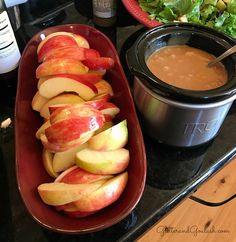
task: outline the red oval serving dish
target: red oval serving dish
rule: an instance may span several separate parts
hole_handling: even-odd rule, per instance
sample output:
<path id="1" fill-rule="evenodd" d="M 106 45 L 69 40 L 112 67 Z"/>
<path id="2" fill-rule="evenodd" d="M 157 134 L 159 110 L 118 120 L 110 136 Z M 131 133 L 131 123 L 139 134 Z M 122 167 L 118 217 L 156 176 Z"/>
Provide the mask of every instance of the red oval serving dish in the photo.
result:
<path id="1" fill-rule="evenodd" d="M 138 1 L 136 0 L 122 0 L 123 3 L 128 12 L 137 20 L 144 25 L 149 28 L 152 28 L 160 25 L 161 23 L 156 20 L 152 20 L 148 17 L 149 15 L 148 13 L 143 11 L 139 5 Z"/>
<path id="2" fill-rule="evenodd" d="M 15 132 L 16 154 L 16 172 L 19 190 L 25 205 L 27 209 L 34 219 L 42 226 L 57 232 L 76 234 L 90 232 L 100 230 L 113 225 L 123 219 L 134 209 L 141 197 L 144 189 L 146 176 L 146 157 L 144 144 L 142 135 L 128 83 L 123 70 L 117 53 L 113 45 L 109 39 L 95 28 L 84 25 L 75 24 L 73 25 L 63 25 L 50 28 L 44 30 L 35 35 L 28 43 L 23 52 L 19 68 L 15 115 Z M 53 181 L 46 172 L 43 166 L 42 159 L 42 145 L 35 137 L 35 133 L 42 123 L 42 118 L 31 107 L 31 101 L 37 89 L 37 80 L 35 76 L 35 71 L 38 65 L 36 51 L 38 45 L 44 36 L 57 31 L 64 31 L 76 33 L 82 35 L 89 41 L 91 48 L 98 49 L 102 56 L 107 56 L 115 59 L 115 66 L 105 76 L 112 86 L 115 94 L 112 100 L 121 110 L 117 117 L 117 121 L 127 119 L 129 134 L 129 141 L 127 147 L 130 151 L 130 163 L 128 167 L 129 179 L 125 190 L 121 196 L 116 202 L 97 213 L 84 218 L 70 218 L 43 203 L 37 192 L 37 187 L 42 183 Z"/>

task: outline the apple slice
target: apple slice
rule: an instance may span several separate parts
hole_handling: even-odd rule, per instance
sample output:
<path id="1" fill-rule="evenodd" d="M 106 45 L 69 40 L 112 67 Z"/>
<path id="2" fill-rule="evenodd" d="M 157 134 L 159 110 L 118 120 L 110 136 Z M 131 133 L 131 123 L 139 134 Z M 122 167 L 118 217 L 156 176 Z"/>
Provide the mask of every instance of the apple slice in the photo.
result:
<path id="1" fill-rule="evenodd" d="M 91 100 L 105 100 L 105 102 L 108 102 L 111 98 L 112 96 L 110 94 L 106 93 L 101 93 L 103 94 L 98 94 L 94 96 Z"/>
<path id="2" fill-rule="evenodd" d="M 61 173 L 60 174 L 54 181 L 55 182 L 61 182 L 61 181 L 65 176 L 78 167 L 79 166 L 74 165 L 73 166 L 67 169 Z"/>
<path id="3" fill-rule="evenodd" d="M 96 70 L 103 69 L 107 70 L 112 68 L 114 65 L 114 60 L 112 58 L 108 57 L 99 57 L 95 58 L 89 58 L 82 61 L 89 69 Z"/>
<path id="4" fill-rule="evenodd" d="M 120 196 L 123 192 L 125 188 L 128 181 L 128 173 L 124 172 L 107 181 L 100 187 L 96 190 L 86 196 L 84 196 L 77 200 L 73 202 L 74 204 L 80 212 L 90 212 L 97 211 L 115 202 Z"/>
<path id="5" fill-rule="evenodd" d="M 83 144 L 63 152 L 58 152 L 54 155 L 52 163 L 53 169 L 56 172 L 60 172 L 64 171 L 75 164 L 75 156 L 77 152 L 87 147 L 87 143 L 85 143 Z"/>
<path id="6" fill-rule="evenodd" d="M 49 119 L 50 115 L 49 110 L 49 106 L 60 104 L 65 104 L 80 103 L 85 101 L 79 96 L 79 95 L 71 93 L 62 93 L 50 99 L 49 101 L 44 104 L 40 110 L 40 115 L 45 118 L 48 119 Z"/>
<path id="7" fill-rule="evenodd" d="M 56 36 L 72 37 L 76 42 L 78 47 L 89 48 L 89 44 L 87 40 L 82 36 L 77 34 L 74 34 L 70 32 L 65 32 L 61 31 L 59 32 L 55 32 L 50 34 L 43 39 L 38 46 L 37 51 L 37 53 L 38 55 L 41 50 L 41 49 L 47 42 L 47 41 Z M 68 45 L 68 43 L 63 43 L 64 41 L 61 37 L 62 44 L 61 45 Z M 60 45 L 60 43 L 58 44 Z M 58 48 L 58 45 L 57 46 Z"/>
<path id="8" fill-rule="evenodd" d="M 43 61 L 46 55 L 53 50 L 58 49 L 62 47 L 69 46 L 77 47 L 77 43 L 75 39 L 71 36 L 67 35 L 57 35 L 52 37 L 45 42 L 43 44 L 39 50 L 37 54 L 38 54 L 38 60 L 39 62 Z"/>
<path id="9" fill-rule="evenodd" d="M 95 84 L 95 86 L 97 89 L 97 95 L 95 96 L 100 96 L 101 98 L 101 95 L 107 94 L 112 97 L 113 95 L 113 90 L 111 86 L 107 81 L 103 80 L 100 81 Z"/>
<path id="10" fill-rule="evenodd" d="M 53 76 L 46 76 L 44 77 L 43 77 L 38 80 L 37 87 L 39 89 L 41 84 L 48 79 L 52 77 Z"/>
<path id="11" fill-rule="evenodd" d="M 109 122 L 105 122 L 103 126 L 97 130 L 96 130 L 94 135 L 96 135 L 100 133 L 113 126 L 113 122 L 111 121 L 107 121 Z"/>
<path id="12" fill-rule="evenodd" d="M 37 67 L 36 72 L 36 78 L 40 78 L 51 75 L 64 74 L 83 74 L 87 73 L 89 69 L 83 64 L 79 60 L 71 59 L 59 58 L 57 59 L 51 59 L 42 63 Z"/>
<path id="13" fill-rule="evenodd" d="M 95 58 L 100 57 L 100 55 L 98 51 L 90 48 L 84 48 L 76 46 L 68 46 L 69 45 L 60 48 L 56 48 L 52 49 L 45 54 L 44 53 L 43 60 L 44 61 L 56 58 L 71 58 L 79 60 L 84 60 L 88 58 Z"/>
<path id="14" fill-rule="evenodd" d="M 75 39 L 79 47 L 88 48 L 90 48 L 88 40 L 84 37 L 78 34 L 72 33 L 72 35 Z"/>
<path id="15" fill-rule="evenodd" d="M 54 104 L 56 105 L 52 105 L 48 107 L 49 111 L 49 113 L 51 116 L 53 112 L 59 109 L 62 109 L 70 107 L 72 104 Z M 82 104 L 82 103 L 83 102 L 79 103 L 76 105 Z"/>
<path id="16" fill-rule="evenodd" d="M 96 212 L 82 212 L 78 211 L 77 207 L 73 204 L 73 202 L 69 203 L 64 205 L 56 206 L 55 207 L 57 211 L 62 211 L 68 216 L 74 218 L 82 218 L 90 215 Z"/>
<path id="17" fill-rule="evenodd" d="M 87 105 L 93 107 L 98 110 L 106 103 L 106 100 L 104 99 L 96 99 L 98 100 L 94 100 L 86 101 L 82 104 L 85 105 Z"/>
<path id="18" fill-rule="evenodd" d="M 47 128 L 51 125 L 49 120 L 47 120 L 47 121 L 43 123 L 39 129 L 37 131 L 35 135 L 37 139 L 40 139 L 41 135 L 45 134 L 45 129 Z"/>
<path id="19" fill-rule="evenodd" d="M 74 204 L 73 207 L 69 208 L 65 208 L 64 211 L 64 212 L 68 217 L 75 218 L 82 218 L 86 217 L 95 213 L 97 211 L 89 212 L 84 212 L 78 211 L 76 206 Z"/>
<path id="20" fill-rule="evenodd" d="M 88 142 L 88 147 L 91 149 L 98 150 L 102 150 L 106 151 L 107 150 L 112 150 L 119 149 L 125 146 L 128 140 L 128 135 L 127 122 L 128 121 L 124 120 L 123 121 L 119 123 L 92 137 Z"/>
<path id="21" fill-rule="evenodd" d="M 93 136 L 94 132 L 92 131 L 93 132 L 89 131 L 91 132 L 87 132 L 80 135 L 80 138 L 73 140 L 69 142 L 61 143 L 59 144 L 55 142 L 54 143 L 49 142 L 45 134 L 42 134 L 40 137 L 40 139 L 44 147 L 45 148 L 49 151 L 53 153 L 62 152 L 66 151 L 75 147 L 77 147 L 85 143 Z"/>
<path id="22" fill-rule="evenodd" d="M 89 183 L 91 183 L 105 179 L 109 179 L 113 177 L 112 175 L 106 175 L 94 174 L 86 171 L 76 166 L 73 166 L 73 168 L 71 167 L 67 173 L 67 170 L 61 173 L 59 178 L 58 176 L 55 182 L 61 182 L 69 184 Z"/>
<path id="23" fill-rule="evenodd" d="M 47 138 L 50 143 L 61 144 L 63 144 L 80 138 L 83 133 L 94 131 L 103 126 L 104 122 L 102 117 L 100 116 L 95 117 L 91 116 L 92 117 L 79 117 L 71 118 L 59 121 L 53 124 L 45 130 L 45 134 Z"/>
<path id="24" fill-rule="evenodd" d="M 89 100 L 91 99 L 96 95 L 97 91 L 96 86 L 89 82 L 77 81 L 73 79 L 68 78 L 64 77 L 53 77 L 48 79 L 40 85 L 39 91 L 40 95 L 49 99 L 58 95 L 64 92 L 74 92 L 78 94 L 81 98 L 85 100 Z"/>
<path id="25" fill-rule="evenodd" d="M 38 191 L 40 196 L 44 203 L 55 206 L 60 205 L 66 204 L 77 200 L 83 197 L 84 196 L 88 195 L 96 190 L 104 184 L 106 180 L 101 180 L 96 182 L 87 184 L 76 184 L 54 183 L 45 183 L 38 186 Z"/>
<path id="26" fill-rule="evenodd" d="M 104 151 L 98 151 L 87 148 L 80 151 L 76 154 L 76 164 L 81 168 L 87 171 L 97 174 L 116 174 L 121 172 L 125 170 L 127 167 L 129 163 L 129 150 L 122 148 L 116 150 Z"/>
<path id="27" fill-rule="evenodd" d="M 37 91 L 32 100 L 32 109 L 39 112 L 42 107 L 48 100 L 48 98 L 41 96 L 39 92 Z"/>
<path id="28" fill-rule="evenodd" d="M 51 177 L 56 178 L 58 175 L 58 173 L 54 171 L 53 166 L 52 168 L 53 158 L 54 154 L 45 149 L 43 149 L 42 156 L 43 163 L 44 167 L 47 172 Z"/>
<path id="29" fill-rule="evenodd" d="M 65 106 L 60 107 L 53 111 L 50 116 L 50 120 L 51 124 L 54 124 L 60 121 L 72 118 L 80 118 L 81 120 L 81 124 L 82 126 L 83 122 L 95 122 L 96 120 L 99 121 L 99 129 L 104 123 L 104 118 L 100 111 L 95 108 L 91 105 L 87 105 L 83 103 L 78 103 L 80 104 L 68 104 Z M 84 121 L 82 120 L 83 118 L 84 120 Z"/>
<path id="30" fill-rule="evenodd" d="M 105 115 L 109 115 L 112 119 L 120 112 L 120 109 L 114 104 L 110 102 L 106 102 L 100 109 L 101 113 Z"/>
<path id="31" fill-rule="evenodd" d="M 54 75 L 54 77 L 64 77 L 68 78 L 81 82 L 86 83 L 88 82 L 94 84 L 102 80 L 102 75 L 98 73 L 94 73 L 89 71 L 87 73 L 83 74 L 62 74 Z"/>

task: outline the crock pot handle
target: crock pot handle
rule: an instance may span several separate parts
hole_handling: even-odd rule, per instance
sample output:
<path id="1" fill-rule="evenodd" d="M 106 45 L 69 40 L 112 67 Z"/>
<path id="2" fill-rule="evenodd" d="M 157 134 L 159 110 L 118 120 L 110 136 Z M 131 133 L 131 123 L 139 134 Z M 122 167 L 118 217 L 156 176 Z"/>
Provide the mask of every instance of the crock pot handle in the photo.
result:
<path id="1" fill-rule="evenodd" d="M 127 50 L 126 55 L 126 62 L 128 67 L 133 75 L 138 77 L 141 78 L 147 78 L 145 79 L 149 78 L 148 75 L 146 75 L 141 69 L 140 71 L 140 66 L 138 66 L 139 62 L 138 64 L 136 57 L 135 59 L 135 50 L 133 45 L 131 48 Z"/>

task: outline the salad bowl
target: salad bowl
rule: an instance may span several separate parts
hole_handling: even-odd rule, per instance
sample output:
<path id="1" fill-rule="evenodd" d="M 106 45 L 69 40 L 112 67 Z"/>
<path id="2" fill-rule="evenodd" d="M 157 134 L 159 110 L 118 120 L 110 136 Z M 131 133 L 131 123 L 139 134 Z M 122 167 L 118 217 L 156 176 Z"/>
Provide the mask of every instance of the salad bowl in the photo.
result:
<path id="1" fill-rule="evenodd" d="M 126 217 L 132 211 L 139 201 L 142 195 L 144 189 L 146 176 L 146 157 L 143 139 L 142 135 L 128 83 L 122 68 L 116 51 L 113 45 L 109 39 L 95 28 L 84 25 L 74 24 L 68 24 L 49 28 L 41 31 L 30 40 L 24 50 L 19 67 L 15 115 L 15 134 L 16 156 L 16 173 L 19 190 L 23 201 L 28 211 L 35 220 L 42 226 L 48 229 L 61 233 L 76 234 L 92 232 L 106 228 L 117 223 Z M 41 125 L 43 121 L 39 114 L 32 110 L 31 105 L 32 100 L 37 88 L 37 80 L 35 74 L 36 69 L 38 65 L 37 58 L 37 48 L 43 37 L 58 31 L 66 31 L 82 35 L 89 41 L 91 48 L 98 49 L 101 55 L 111 57 L 115 62 L 113 69 L 107 72 L 106 77 L 109 81 L 114 91 L 114 96 L 112 100 L 120 109 L 120 113 L 115 117 L 117 122 L 123 119 L 127 119 L 129 134 L 129 140 L 127 146 L 130 152 L 130 162 L 127 169 L 129 176 L 127 186 L 119 199 L 111 205 L 94 214 L 84 218 L 73 218 L 67 217 L 53 208 L 43 203 L 36 189 L 40 184 L 53 181 L 44 168 L 42 160 L 42 145 L 35 137 L 35 133 Z"/>
<path id="2" fill-rule="evenodd" d="M 202 25 L 213 28 L 230 36 L 236 38 L 236 1 L 231 0 L 231 1 L 226 0 L 208 1 L 205 0 L 201 1 L 187 1 L 183 0 L 177 1 L 173 0 L 169 1 L 161 1 L 139 0 L 121 0 L 129 13 L 141 23 L 147 27 L 151 28 L 160 25 L 161 23 L 178 22 L 189 22 Z"/>

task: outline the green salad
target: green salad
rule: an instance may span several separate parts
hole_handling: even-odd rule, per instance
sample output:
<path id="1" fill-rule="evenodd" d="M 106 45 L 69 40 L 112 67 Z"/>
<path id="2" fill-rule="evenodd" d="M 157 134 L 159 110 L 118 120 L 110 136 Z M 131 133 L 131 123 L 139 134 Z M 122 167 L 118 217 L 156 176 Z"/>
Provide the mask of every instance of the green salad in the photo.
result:
<path id="1" fill-rule="evenodd" d="M 155 19 L 163 23 L 166 23 L 174 21 L 190 22 L 204 25 L 210 27 L 214 28 L 236 38 L 236 0 L 138 0 L 140 7 L 145 11 L 149 13 L 150 19 Z"/>

